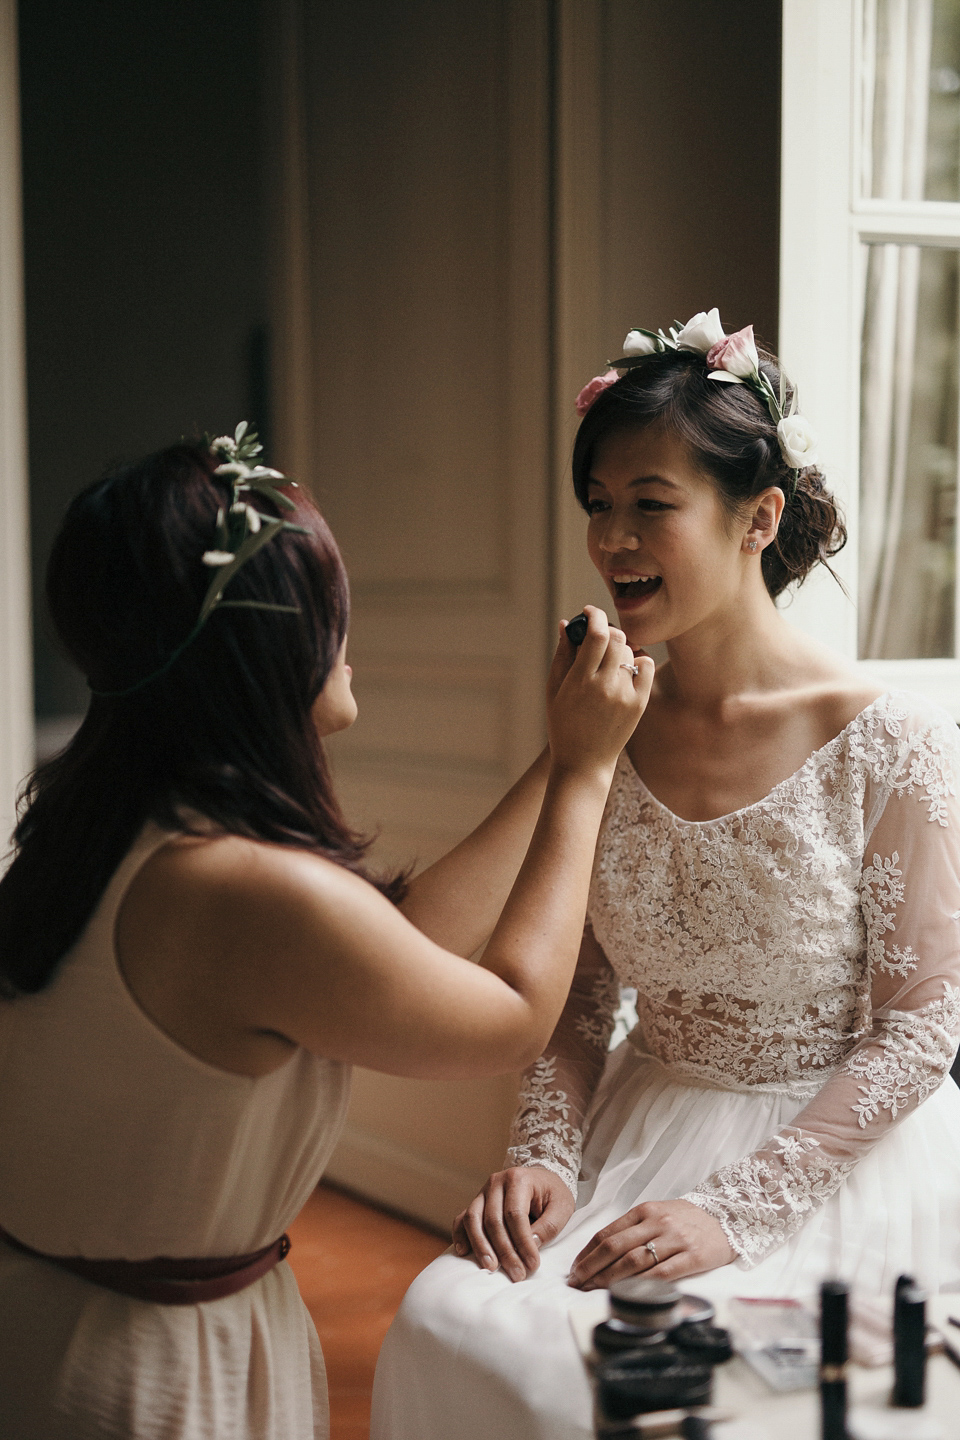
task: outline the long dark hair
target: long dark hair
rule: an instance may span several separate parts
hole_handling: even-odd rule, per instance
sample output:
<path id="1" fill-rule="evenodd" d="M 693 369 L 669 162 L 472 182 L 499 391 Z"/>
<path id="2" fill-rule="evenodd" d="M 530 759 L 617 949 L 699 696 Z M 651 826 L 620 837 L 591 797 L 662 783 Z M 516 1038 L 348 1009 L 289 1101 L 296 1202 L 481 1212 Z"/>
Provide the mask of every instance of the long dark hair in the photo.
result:
<path id="1" fill-rule="evenodd" d="M 727 512 L 735 517 L 749 500 L 769 487 L 780 486 L 787 499 L 776 540 L 764 549 L 761 561 L 764 582 L 774 598 L 792 583 L 801 583 L 816 564 L 825 564 L 846 544 L 846 530 L 837 503 L 826 487 L 824 476 L 815 465 L 802 469 L 794 487 L 795 472 L 787 466 L 779 447 L 776 427 L 760 397 L 744 386 L 710 381 L 704 356 L 690 351 L 669 351 L 645 357 L 599 395 L 584 417 L 577 434 L 573 457 L 574 490 L 581 505 L 586 509 L 590 469 L 597 444 L 607 434 L 659 424 L 682 440 L 698 467 L 711 476 Z M 763 350 L 760 364 L 778 394 L 781 372 L 774 356 Z M 788 405 L 793 388 L 787 383 L 786 396 Z"/>
<path id="2" fill-rule="evenodd" d="M 240 608 L 217 610 L 171 668 L 144 687 L 122 696 L 93 695 L 82 725 L 67 750 L 38 768 L 26 784 L 14 838 L 14 860 L 0 883 L 0 992 L 9 997 L 42 989 L 86 925 L 114 871 L 148 819 L 170 830 L 190 829 L 192 813 L 224 832 L 311 850 L 359 873 L 369 841 L 350 828 L 336 800 L 323 747 L 310 712 L 335 662 L 350 620 L 347 579 L 333 535 L 307 493 L 290 489 L 297 511 L 283 514 L 310 533 L 284 532 L 259 550 L 230 581 L 229 597 L 298 607 L 299 614 Z M 231 498 L 206 447 L 182 443 L 114 471 L 75 497 L 53 547 L 46 580 L 50 611 L 63 646 L 96 691 L 120 691 L 160 668 L 194 626 L 211 575 L 200 556 L 214 545 L 216 513 Z M 403 893 L 403 878 L 375 883 L 394 900 Z M 274 514 L 269 500 L 257 495 L 257 509 Z"/>

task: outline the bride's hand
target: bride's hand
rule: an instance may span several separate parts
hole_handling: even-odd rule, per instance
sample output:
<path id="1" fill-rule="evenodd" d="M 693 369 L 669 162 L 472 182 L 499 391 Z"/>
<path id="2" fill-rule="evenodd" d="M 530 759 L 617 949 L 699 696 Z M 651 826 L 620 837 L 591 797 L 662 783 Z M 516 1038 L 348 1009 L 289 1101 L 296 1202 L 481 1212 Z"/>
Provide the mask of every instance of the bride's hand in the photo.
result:
<path id="1" fill-rule="evenodd" d="M 718 1268 L 736 1259 L 736 1254 L 716 1219 L 689 1201 L 675 1200 L 640 1204 L 598 1232 L 577 1256 L 571 1269 L 568 1284 L 582 1290 L 608 1288 L 612 1282 L 637 1274 L 647 1274 L 654 1278 L 677 1279 Z"/>
<path id="2" fill-rule="evenodd" d="M 512 1281 L 522 1281 L 539 1267 L 539 1246 L 558 1235 L 574 1212 L 575 1204 L 571 1191 L 559 1176 L 538 1166 L 512 1168 L 492 1175 L 474 1201 L 456 1218 L 453 1228 L 454 1249 L 463 1257 L 471 1252 L 483 1268 L 494 1272 L 499 1266 Z"/>

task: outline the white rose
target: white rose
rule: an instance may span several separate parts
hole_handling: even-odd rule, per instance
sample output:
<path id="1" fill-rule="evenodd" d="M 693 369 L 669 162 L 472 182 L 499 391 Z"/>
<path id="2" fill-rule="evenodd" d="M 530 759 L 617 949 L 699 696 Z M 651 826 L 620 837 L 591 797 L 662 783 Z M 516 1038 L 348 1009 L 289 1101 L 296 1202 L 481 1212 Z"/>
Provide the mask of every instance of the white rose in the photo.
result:
<path id="1" fill-rule="evenodd" d="M 717 307 L 708 312 L 699 312 L 688 321 L 677 337 L 677 347 L 693 350 L 704 354 L 725 338 Z"/>
<path id="2" fill-rule="evenodd" d="M 651 337 L 634 328 L 627 335 L 623 343 L 622 352 L 623 356 L 638 355 L 645 355 L 657 353 L 658 347 Z"/>
<path id="3" fill-rule="evenodd" d="M 799 413 L 780 419 L 777 428 L 777 433 L 782 454 L 788 466 L 798 469 L 816 464 L 818 460 L 817 438 L 807 420 Z"/>

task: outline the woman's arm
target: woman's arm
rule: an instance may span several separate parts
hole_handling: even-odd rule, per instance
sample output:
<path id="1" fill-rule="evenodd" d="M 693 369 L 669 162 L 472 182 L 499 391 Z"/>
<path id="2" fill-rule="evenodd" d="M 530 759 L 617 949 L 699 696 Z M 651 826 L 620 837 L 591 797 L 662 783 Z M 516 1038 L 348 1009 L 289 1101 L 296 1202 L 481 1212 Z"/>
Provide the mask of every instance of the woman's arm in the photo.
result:
<path id="1" fill-rule="evenodd" d="M 323 1056 L 402 1075 L 449 1077 L 498 1073 L 525 1065 L 540 1052 L 558 1018 L 573 972 L 583 920 L 596 837 L 617 756 L 644 709 L 654 666 L 644 659 L 636 681 L 623 669 L 634 660 L 619 631 L 610 633 L 603 613 L 592 609 L 588 637 L 572 661 L 564 641 L 555 662 L 564 674 L 548 713 L 552 762 L 545 798 L 527 855 L 479 967 L 451 953 L 421 933 L 371 886 L 354 874 L 310 854 L 230 837 L 167 847 L 135 879 L 117 922 L 118 953 L 129 984 L 139 1002 L 169 1033 L 207 1060 L 248 1073 L 250 1047 L 300 1044 Z"/>
<path id="2" fill-rule="evenodd" d="M 501 1265 L 511 1279 L 520 1280 L 539 1266 L 538 1246 L 555 1237 L 574 1213 L 585 1117 L 604 1066 L 621 991 L 615 975 L 588 924 L 584 931 L 574 980 L 559 1021 L 543 1053 L 523 1074 L 504 1170 L 492 1175 L 478 1196 L 454 1222 L 453 1239 L 459 1254 L 473 1253 L 488 1270 Z"/>
<path id="3" fill-rule="evenodd" d="M 436 943 L 460 956 L 469 957 L 489 938 L 517 876 L 533 834 L 545 792 L 550 769 L 550 752 L 546 748 L 485 820 L 453 850 L 415 877 L 400 908 L 407 919 Z"/>
<path id="4" fill-rule="evenodd" d="M 487 941 L 499 917 L 533 835 L 550 770 L 550 751 L 545 749 L 489 815 L 472 833 L 446 855 L 415 877 L 399 909 L 422 932 L 455 954 L 470 957 Z M 573 646 L 566 640 L 564 623 L 560 623 L 560 642 L 548 677 L 547 706 L 553 702 L 573 657 Z"/>

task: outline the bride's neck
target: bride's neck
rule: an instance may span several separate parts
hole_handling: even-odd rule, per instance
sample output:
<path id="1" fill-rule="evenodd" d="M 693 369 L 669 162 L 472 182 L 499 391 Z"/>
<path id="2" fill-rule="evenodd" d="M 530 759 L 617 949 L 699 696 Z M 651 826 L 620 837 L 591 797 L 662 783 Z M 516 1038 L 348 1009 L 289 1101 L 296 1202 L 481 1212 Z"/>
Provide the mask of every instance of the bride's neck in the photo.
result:
<path id="1" fill-rule="evenodd" d="M 670 665 L 663 678 L 664 693 L 672 702 L 687 708 L 711 711 L 721 710 L 726 702 L 750 694 L 785 688 L 798 670 L 798 634 L 782 617 L 765 591 L 762 597 L 715 615 L 689 631 L 667 642 Z"/>

